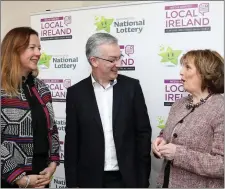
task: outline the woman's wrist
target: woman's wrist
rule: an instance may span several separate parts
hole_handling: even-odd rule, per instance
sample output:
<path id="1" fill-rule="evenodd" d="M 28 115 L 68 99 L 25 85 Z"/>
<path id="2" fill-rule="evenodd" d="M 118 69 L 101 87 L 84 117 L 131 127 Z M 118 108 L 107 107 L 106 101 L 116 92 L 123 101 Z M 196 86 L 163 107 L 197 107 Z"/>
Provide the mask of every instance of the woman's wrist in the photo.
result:
<path id="1" fill-rule="evenodd" d="M 57 165 L 56 162 L 51 162 L 48 167 L 51 171 L 51 172 L 53 175 L 56 170 Z"/>
<path id="2" fill-rule="evenodd" d="M 29 176 L 26 175 L 16 181 L 16 184 L 21 188 L 27 188 L 30 182 L 30 180 Z"/>
<path id="3" fill-rule="evenodd" d="M 49 165 L 50 168 L 55 169 L 56 169 L 57 165 L 56 162 L 51 162 Z"/>
<path id="4" fill-rule="evenodd" d="M 19 186 L 25 185 L 23 186 L 25 186 L 26 181 L 26 177 L 25 176 L 21 177 L 21 178 L 16 180 L 15 183 Z"/>
<path id="5" fill-rule="evenodd" d="M 30 183 L 30 178 L 27 174 L 26 178 L 27 176 L 26 184 L 24 188 L 27 188 Z"/>

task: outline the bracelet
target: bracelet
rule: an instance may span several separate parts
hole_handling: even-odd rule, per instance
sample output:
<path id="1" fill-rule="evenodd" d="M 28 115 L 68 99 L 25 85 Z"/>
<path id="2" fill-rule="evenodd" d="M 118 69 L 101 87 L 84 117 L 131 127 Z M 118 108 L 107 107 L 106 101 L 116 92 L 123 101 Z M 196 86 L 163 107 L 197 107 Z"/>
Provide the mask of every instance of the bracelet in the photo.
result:
<path id="1" fill-rule="evenodd" d="M 27 178 L 27 182 L 25 187 L 23 188 L 27 188 L 30 183 L 30 178 L 27 174 L 26 176 Z"/>
<path id="2" fill-rule="evenodd" d="M 27 180 L 26 178 L 26 183 L 25 187 L 18 187 L 21 188 L 27 188 L 30 183 L 30 178 L 27 174 L 26 176 Z"/>

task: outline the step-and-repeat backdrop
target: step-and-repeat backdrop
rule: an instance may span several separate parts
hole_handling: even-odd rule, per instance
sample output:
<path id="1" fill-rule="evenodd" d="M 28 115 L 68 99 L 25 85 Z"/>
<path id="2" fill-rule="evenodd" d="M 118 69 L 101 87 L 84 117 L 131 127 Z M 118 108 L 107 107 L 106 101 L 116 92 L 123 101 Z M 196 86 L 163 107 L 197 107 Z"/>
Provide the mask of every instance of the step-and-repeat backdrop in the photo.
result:
<path id="1" fill-rule="evenodd" d="M 120 70 L 120 73 L 140 80 L 147 106 L 152 128 L 152 141 L 156 137 L 165 124 L 172 103 L 186 94 L 180 81 L 180 59 L 183 54 L 192 49 L 212 49 L 217 51 L 223 55 L 224 49 L 224 18 L 223 1 L 161 1 L 159 2 L 146 2 L 119 4 L 103 6 L 39 13 L 31 15 L 31 26 L 39 32 L 42 49 L 42 54 L 39 64 L 40 73 L 39 77 L 48 85 L 51 91 L 52 95 L 56 121 L 58 127 L 60 139 L 60 153 L 61 163 L 53 177 L 51 184 L 51 188 L 60 188 L 65 187 L 64 163 L 64 147 L 65 127 L 66 123 L 65 104 L 67 88 L 85 78 L 89 76 L 91 69 L 85 55 L 85 45 L 88 38 L 93 34 L 97 32 L 106 32 L 111 34 L 118 38 L 121 51 L 124 56 Z M 152 157 L 151 187 L 155 187 L 155 179 L 160 169 L 161 161 Z"/>

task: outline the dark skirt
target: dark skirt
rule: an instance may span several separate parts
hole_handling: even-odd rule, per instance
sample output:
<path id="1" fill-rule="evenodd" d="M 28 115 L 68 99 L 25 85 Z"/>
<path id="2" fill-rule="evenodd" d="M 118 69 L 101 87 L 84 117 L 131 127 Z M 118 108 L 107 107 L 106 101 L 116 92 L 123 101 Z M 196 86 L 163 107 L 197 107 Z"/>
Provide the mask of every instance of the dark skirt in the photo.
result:
<path id="1" fill-rule="evenodd" d="M 169 184 L 170 169 L 171 161 L 168 161 L 165 167 L 164 174 L 164 182 L 162 188 L 168 188 Z"/>

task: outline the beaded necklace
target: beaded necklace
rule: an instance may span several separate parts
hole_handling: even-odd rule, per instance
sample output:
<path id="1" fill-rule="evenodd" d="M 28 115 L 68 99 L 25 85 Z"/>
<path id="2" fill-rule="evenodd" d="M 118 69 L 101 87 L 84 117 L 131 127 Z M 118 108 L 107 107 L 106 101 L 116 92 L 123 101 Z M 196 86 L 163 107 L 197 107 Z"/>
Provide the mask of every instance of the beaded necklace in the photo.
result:
<path id="1" fill-rule="evenodd" d="M 196 108 L 205 103 L 210 96 L 212 96 L 212 93 L 208 93 L 210 94 L 205 98 L 204 99 L 202 98 L 199 100 L 201 101 L 195 104 L 193 104 L 193 96 L 189 94 L 188 97 L 189 95 L 189 102 L 190 103 L 186 104 L 186 107 L 187 109 Z"/>

